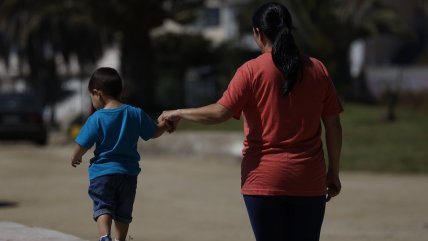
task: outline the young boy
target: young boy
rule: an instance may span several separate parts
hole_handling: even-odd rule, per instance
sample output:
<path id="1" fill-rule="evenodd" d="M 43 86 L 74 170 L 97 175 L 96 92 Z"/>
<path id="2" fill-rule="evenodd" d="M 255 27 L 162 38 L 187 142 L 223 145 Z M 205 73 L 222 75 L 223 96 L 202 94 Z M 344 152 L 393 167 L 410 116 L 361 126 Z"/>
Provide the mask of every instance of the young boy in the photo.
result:
<path id="1" fill-rule="evenodd" d="M 114 221 L 116 241 L 124 241 L 127 235 L 129 224 L 132 220 L 132 212 L 137 183 L 137 176 L 140 172 L 139 161 L 140 157 L 137 151 L 137 143 L 140 137 L 146 140 L 158 137 L 163 134 L 165 130 L 171 130 L 165 121 L 156 124 L 143 110 L 123 103 L 119 100 L 122 90 L 122 81 L 117 71 L 111 68 L 99 68 L 91 76 L 88 87 L 93 105 L 97 110 L 87 120 L 76 139 L 76 145 L 71 164 L 74 168 L 82 163 L 82 156 L 96 143 L 94 157 L 90 160 L 89 173 L 90 184 L 88 193 L 93 201 L 93 217 L 97 224 L 100 237 L 99 241 L 111 241 L 111 233 L 112 219 Z"/>

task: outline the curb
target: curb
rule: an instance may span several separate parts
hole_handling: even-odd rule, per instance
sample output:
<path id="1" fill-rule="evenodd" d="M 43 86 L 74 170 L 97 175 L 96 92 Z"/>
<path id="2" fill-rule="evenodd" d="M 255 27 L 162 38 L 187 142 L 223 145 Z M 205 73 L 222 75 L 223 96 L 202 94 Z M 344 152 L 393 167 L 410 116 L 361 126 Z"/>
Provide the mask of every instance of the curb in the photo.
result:
<path id="1" fill-rule="evenodd" d="M 0 241 L 29 241 L 27 240 L 36 241 L 86 241 L 81 239 L 74 236 L 55 231 L 42 228 L 35 227 L 31 227 L 16 223 L 0 221 Z"/>

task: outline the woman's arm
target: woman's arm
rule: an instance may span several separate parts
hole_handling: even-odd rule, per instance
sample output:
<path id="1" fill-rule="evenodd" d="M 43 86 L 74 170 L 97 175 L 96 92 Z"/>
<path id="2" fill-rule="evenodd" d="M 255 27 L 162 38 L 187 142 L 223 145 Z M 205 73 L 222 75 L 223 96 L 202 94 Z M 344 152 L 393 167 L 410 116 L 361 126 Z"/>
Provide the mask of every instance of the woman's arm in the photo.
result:
<path id="1" fill-rule="evenodd" d="M 341 189 L 341 183 L 339 177 L 340 162 L 340 158 L 342 143 L 342 129 L 339 115 L 322 118 L 323 124 L 325 128 L 325 136 L 328 155 L 328 161 L 327 184 L 327 201 L 333 197 L 339 194 Z"/>
<path id="2" fill-rule="evenodd" d="M 232 117 L 233 113 L 221 105 L 216 103 L 205 106 L 197 108 L 179 109 L 178 110 L 166 111 L 165 110 L 159 118 L 162 119 L 172 121 L 177 121 L 181 119 L 184 119 L 203 124 L 217 124 L 226 121 Z"/>

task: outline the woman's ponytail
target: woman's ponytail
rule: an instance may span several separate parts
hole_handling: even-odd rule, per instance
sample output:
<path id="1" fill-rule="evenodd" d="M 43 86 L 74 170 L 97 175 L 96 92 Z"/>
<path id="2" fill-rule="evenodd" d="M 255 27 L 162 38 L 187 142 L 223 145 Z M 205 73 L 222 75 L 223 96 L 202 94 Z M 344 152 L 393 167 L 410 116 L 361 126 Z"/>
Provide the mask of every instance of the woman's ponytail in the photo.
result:
<path id="1" fill-rule="evenodd" d="M 283 74 L 285 79 L 281 92 L 284 95 L 288 95 L 294 86 L 297 81 L 300 67 L 301 63 L 299 50 L 296 45 L 294 39 L 293 35 L 290 29 L 285 27 L 279 31 L 273 44 L 272 55 L 273 61 L 275 65 Z"/>
<path id="2" fill-rule="evenodd" d="M 273 44 L 272 51 L 272 57 L 275 65 L 282 73 L 284 77 L 284 83 L 281 92 L 284 95 L 288 95 L 292 90 L 299 77 L 299 73 L 301 68 L 301 58 L 299 50 L 295 42 L 292 32 L 293 27 L 291 15 L 286 7 L 280 3 L 270 2 L 264 4 L 257 9 L 254 14 L 252 19 L 254 28 L 259 28 Z"/>

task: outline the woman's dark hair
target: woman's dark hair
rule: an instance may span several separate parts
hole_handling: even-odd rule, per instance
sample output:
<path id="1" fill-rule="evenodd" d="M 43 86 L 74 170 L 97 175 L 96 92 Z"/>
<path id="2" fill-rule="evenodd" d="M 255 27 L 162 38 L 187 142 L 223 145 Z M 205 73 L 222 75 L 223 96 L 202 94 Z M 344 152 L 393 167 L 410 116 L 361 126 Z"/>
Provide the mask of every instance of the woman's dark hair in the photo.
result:
<path id="1" fill-rule="evenodd" d="M 272 54 L 273 61 L 276 67 L 283 73 L 285 80 L 282 90 L 282 95 L 288 95 L 297 81 L 297 80 L 301 66 L 301 58 L 299 50 L 295 43 L 294 38 L 292 33 L 293 27 L 291 15 L 287 8 L 281 4 L 273 2 L 269 2 L 264 4 L 257 9 L 254 14 L 252 20 L 253 24 L 253 28 L 257 28 L 273 43 Z"/>
<path id="2" fill-rule="evenodd" d="M 106 95 L 115 98 L 119 98 L 122 92 L 122 80 L 120 76 L 116 70 L 112 68 L 105 67 L 101 67 L 96 70 L 95 71 L 90 78 L 88 88 L 91 93 L 95 89 L 102 91 Z"/>

